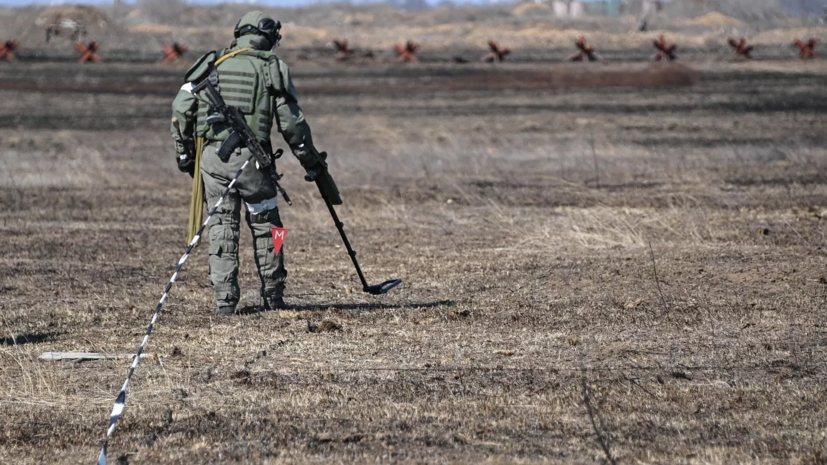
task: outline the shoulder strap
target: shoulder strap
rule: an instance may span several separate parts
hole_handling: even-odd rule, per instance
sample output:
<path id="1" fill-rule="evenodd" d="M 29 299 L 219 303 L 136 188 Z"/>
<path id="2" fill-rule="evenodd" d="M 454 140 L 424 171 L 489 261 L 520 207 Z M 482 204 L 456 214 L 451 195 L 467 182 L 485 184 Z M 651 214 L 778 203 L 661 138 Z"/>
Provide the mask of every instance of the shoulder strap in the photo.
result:
<path id="1" fill-rule="evenodd" d="M 215 61 L 215 66 L 217 67 L 218 66 L 226 60 L 244 52 L 246 52 L 254 49 L 251 48 L 246 48 L 238 50 L 237 50 L 227 54 Z"/>
<path id="2" fill-rule="evenodd" d="M 245 48 L 228 53 L 213 61 L 209 61 L 207 64 L 208 78 L 215 89 L 220 92 L 220 88 L 219 77 L 217 67 L 221 64 L 226 60 L 240 54 L 254 49 L 250 48 Z"/>
<path id="3" fill-rule="evenodd" d="M 220 92 L 220 87 L 219 76 L 217 71 L 217 67 L 215 62 L 209 62 L 208 67 L 209 74 L 208 75 L 208 79 L 210 83 L 216 91 Z"/>

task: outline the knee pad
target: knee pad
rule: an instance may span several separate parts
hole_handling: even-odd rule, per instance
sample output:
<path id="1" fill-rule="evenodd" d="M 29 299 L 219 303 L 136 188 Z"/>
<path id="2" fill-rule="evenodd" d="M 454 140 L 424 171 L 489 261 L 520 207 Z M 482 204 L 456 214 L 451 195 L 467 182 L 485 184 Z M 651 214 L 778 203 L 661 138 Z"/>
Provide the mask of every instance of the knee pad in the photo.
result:
<path id="1" fill-rule="evenodd" d="M 270 210 L 264 211 L 257 213 L 249 213 L 250 224 L 266 225 L 278 227 L 282 227 L 282 223 L 280 219 L 280 216 L 278 208 L 275 208 Z"/>

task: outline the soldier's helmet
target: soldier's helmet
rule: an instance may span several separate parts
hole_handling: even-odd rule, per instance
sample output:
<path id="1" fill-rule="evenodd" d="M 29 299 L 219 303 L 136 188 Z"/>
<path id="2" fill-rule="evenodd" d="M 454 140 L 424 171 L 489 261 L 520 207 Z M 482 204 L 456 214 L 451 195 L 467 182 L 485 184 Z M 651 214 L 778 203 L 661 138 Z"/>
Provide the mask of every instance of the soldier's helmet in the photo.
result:
<path id="1" fill-rule="evenodd" d="M 252 11 L 241 17 L 234 29 L 234 37 L 238 38 L 245 35 L 250 34 L 266 37 L 273 47 L 277 46 L 282 37 L 280 34 L 281 23 L 271 18 L 260 11 Z"/>

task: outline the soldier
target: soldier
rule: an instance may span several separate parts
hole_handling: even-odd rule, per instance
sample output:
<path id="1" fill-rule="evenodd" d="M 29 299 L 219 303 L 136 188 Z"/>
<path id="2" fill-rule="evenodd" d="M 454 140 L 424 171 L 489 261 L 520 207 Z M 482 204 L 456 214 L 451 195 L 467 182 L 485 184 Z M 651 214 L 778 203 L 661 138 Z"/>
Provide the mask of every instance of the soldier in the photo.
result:
<path id="1" fill-rule="evenodd" d="M 298 104 L 297 97 L 287 66 L 273 52 L 281 39 L 279 23 L 258 10 L 244 15 L 233 30 L 235 38 L 229 49 L 206 54 L 187 72 L 184 85 L 173 102 L 173 133 L 179 170 L 195 174 L 193 203 L 201 214 L 202 202 L 195 193 L 199 186 L 197 169 L 203 178 L 203 195 L 210 206 L 214 205 L 244 162 L 251 157 L 247 147 L 236 148 L 225 162 L 219 156 L 219 148 L 230 132 L 221 125 L 208 125 L 205 120 L 211 112 L 207 99 L 192 94 L 193 86 L 209 76 L 212 62 L 217 73 L 220 93 L 228 105 L 237 107 L 268 152 L 272 152 L 270 133 L 274 122 L 294 154 L 308 173 L 308 179 L 313 179 L 326 166 L 323 156 L 313 146 L 310 129 Z M 211 220 L 209 232 L 209 258 L 211 283 L 216 297 L 219 314 L 228 315 L 234 313 L 240 297 L 238 281 L 238 249 L 241 203 L 245 204 L 245 218 L 252 232 L 256 264 L 261 281 L 261 295 L 265 309 L 285 309 L 283 297 L 287 275 L 284 265 L 284 253 L 276 255 L 271 234 L 271 227 L 282 227 L 277 200 L 278 193 L 267 173 L 253 163 L 242 174 Z"/>

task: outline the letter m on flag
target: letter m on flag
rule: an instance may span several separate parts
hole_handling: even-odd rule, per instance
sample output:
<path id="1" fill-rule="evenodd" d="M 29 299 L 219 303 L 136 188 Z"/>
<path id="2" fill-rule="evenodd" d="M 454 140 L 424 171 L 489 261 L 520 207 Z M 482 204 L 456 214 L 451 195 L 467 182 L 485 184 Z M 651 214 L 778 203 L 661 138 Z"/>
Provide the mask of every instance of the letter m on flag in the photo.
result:
<path id="1" fill-rule="evenodd" d="M 288 231 L 287 229 L 271 227 L 274 244 L 274 250 L 277 257 L 280 254 L 285 240 L 287 235 Z"/>

